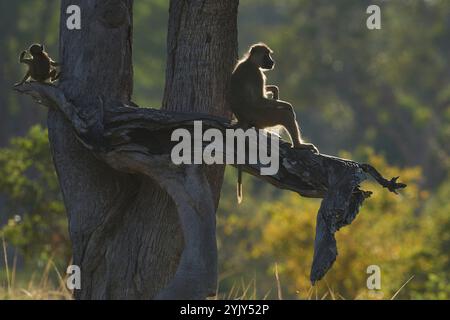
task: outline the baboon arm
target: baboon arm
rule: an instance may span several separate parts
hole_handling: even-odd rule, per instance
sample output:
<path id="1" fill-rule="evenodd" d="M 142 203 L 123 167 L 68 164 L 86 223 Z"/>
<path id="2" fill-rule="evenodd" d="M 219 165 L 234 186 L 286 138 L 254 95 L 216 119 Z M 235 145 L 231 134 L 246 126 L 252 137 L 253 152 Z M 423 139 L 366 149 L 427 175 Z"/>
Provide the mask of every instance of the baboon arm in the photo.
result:
<path id="1" fill-rule="evenodd" d="M 274 85 L 267 85 L 265 89 L 268 92 L 272 92 L 273 96 L 274 101 L 275 100 L 279 100 L 279 90 L 278 86 Z"/>
<path id="2" fill-rule="evenodd" d="M 62 65 L 58 62 L 56 62 L 52 60 L 50 62 L 51 66 L 56 67 L 58 67 Z"/>
<path id="3" fill-rule="evenodd" d="M 20 59 L 20 63 L 30 64 L 32 63 L 32 59 L 21 57 Z"/>
<path id="4" fill-rule="evenodd" d="M 25 58 L 25 56 L 27 53 L 26 51 L 22 51 L 22 53 L 20 55 L 19 62 L 22 63 L 29 64 L 33 61 L 31 60 L 33 59 Z"/>
<path id="5" fill-rule="evenodd" d="M 282 109 L 289 108 L 289 104 L 284 101 L 266 98 L 261 98 L 256 105 L 257 106 L 263 108 L 267 108 L 272 109 L 276 108 L 277 109 Z"/>

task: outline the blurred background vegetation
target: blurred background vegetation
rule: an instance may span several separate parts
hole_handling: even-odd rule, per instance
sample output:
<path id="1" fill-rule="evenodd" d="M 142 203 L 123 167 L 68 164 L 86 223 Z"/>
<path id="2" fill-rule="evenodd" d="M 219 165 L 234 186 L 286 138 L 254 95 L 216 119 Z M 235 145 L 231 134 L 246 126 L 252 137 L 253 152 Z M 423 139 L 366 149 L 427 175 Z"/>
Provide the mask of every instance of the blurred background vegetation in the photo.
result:
<path id="1" fill-rule="evenodd" d="M 363 207 L 357 220 L 337 234 L 339 253 L 337 261 L 323 281 L 312 287 L 308 279 L 312 259 L 315 222 L 319 201 L 301 198 L 297 194 L 278 190 L 249 176 L 244 177 L 244 203 L 238 207 L 235 196 L 235 170 L 228 167 L 218 214 L 220 277 L 219 297 L 306 299 L 310 298 L 389 299 L 405 284 L 396 297 L 407 299 L 450 299 L 450 181 L 449 177 L 450 121 L 450 0 L 375 1 L 351 0 L 246 0 L 241 2 L 239 16 L 239 50 L 242 55 L 251 43 L 264 40 L 275 51 L 276 69 L 269 74 L 269 82 L 280 85 L 282 98 L 294 104 L 306 139 L 317 144 L 321 152 L 373 163 L 387 176 L 399 175 L 409 186 L 400 196 L 395 196 L 368 182 L 364 187 L 376 191 Z M 50 55 L 57 60 L 59 1 L 0 0 L 0 224 L 0 236 L 5 259 L 0 259 L 0 298 L 66 298 L 70 296 L 62 288 L 62 275 L 71 258 L 65 211 L 51 159 L 45 126 L 46 110 L 37 106 L 28 98 L 13 93 L 11 86 L 23 76 L 25 66 L 17 64 L 18 54 L 32 42 L 44 42 Z M 163 94 L 165 65 L 165 43 L 168 13 L 168 0 L 135 0 L 134 62 L 135 80 L 134 100 L 140 105 L 158 108 Z M 371 4 L 379 4 L 382 10 L 382 30 L 370 31 L 366 28 L 366 8 Z M 382 290 L 369 291 L 366 286 L 368 265 L 379 265 L 382 273 Z"/>

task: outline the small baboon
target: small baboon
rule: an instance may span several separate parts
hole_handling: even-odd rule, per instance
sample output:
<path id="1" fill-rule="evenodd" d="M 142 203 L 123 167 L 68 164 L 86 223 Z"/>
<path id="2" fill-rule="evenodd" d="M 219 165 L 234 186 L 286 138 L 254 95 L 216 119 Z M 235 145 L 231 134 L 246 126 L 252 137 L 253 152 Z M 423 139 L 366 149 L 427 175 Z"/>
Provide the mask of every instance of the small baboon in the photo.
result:
<path id="1" fill-rule="evenodd" d="M 231 79 L 231 109 L 237 119 L 240 126 L 244 128 L 253 127 L 260 129 L 281 125 L 286 129 L 290 136 L 293 147 L 301 149 L 309 149 L 318 154 L 317 148 L 312 144 L 304 143 L 301 138 L 300 132 L 295 113 L 291 104 L 285 101 L 279 100 L 279 90 L 277 86 L 271 85 L 266 85 L 266 77 L 264 71 L 273 70 L 275 63 L 271 56 L 273 52 L 268 46 L 262 43 L 259 43 L 251 46 L 248 52 L 237 64 L 233 72 Z M 242 170 L 238 166 L 238 201 L 242 202 Z M 272 92 L 272 98 L 268 97 L 268 92 Z"/>
<path id="2" fill-rule="evenodd" d="M 28 70 L 25 76 L 21 82 L 14 84 L 17 86 L 22 84 L 26 82 L 30 77 L 36 81 L 41 82 L 46 82 L 48 79 L 52 82 L 58 79 L 60 74 L 55 68 L 60 64 L 54 61 L 53 61 L 45 51 L 43 45 L 39 44 L 34 44 L 30 46 L 28 51 L 24 50 L 20 55 L 20 63 L 24 63 L 28 65 Z M 28 52 L 32 57 L 32 59 L 24 57 Z"/>

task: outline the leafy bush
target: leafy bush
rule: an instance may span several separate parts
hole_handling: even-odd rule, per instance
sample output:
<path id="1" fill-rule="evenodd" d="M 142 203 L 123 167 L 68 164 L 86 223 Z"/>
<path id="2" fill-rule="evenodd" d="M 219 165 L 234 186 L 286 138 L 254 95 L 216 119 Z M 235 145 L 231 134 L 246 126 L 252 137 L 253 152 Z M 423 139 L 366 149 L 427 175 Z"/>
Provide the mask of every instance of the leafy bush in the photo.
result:
<path id="1" fill-rule="evenodd" d="M 0 231 L 2 235 L 8 243 L 18 248 L 25 258 L 27 263 L 34 263 L 38 262 L 45 265 L 52 255 L 58 261 L 67 262 L 71 255 L 67 229 L 67 221 L 58 182 L 52 162 L 47 133 L 40 125 L 32 126 L 26 136 L 12 139 L 8 148 L 0 149 L 0 192 L 6 199 L 6 205 L 4 209 L 9 220 L 7 224 Z"/>
<path id="2" fill-rule="evenodd" d="M 269 196 L 270 187 L 263 187 L 264 191 L 260 194 L 248 180 L 244 182 L 246 196 L 242 207 L 237 207 L 234 200 L 223 197 L 218 221 L 220 238 L 221 271 L 225 273 L 221 289 L 227 292 L 233 284 L 246 277 L 256 281 L 260 297 L 271 291 L 273 298 L 276 291 L 274 269 L 277 263 L 285 298 L 307 298 L 313 290 L 320 297 L 330 292 L 334 292 L 346 298 L 392 298 L 409 278 L 414 277 L 398 294 L 396 298 L 446 298 L 450 292 L 446 275 L 449 270 L 448 257 L 442 253 L 448 252 L 449 239 L 448 228 L 449 222 L 448 207 L 424 211 L 423 207 L 430 195 L 417 186 L 421 178 L 420 168 L 397 168 L 388 166 L 383 158 L 374 154 L 370 149 L 362 149 L 356 156 L 375 165 L 387 176 L 399 174 L 408 187 L 398 196 L 380 188 L 377 184 L 369 181 L 362 185 L 363 189 L 374 191 L 373 195 L 365 202 L 353 224 L 342 229 L 336 235 L 339 253 L 337 260 L 325 278 L 312 289 L 309 279 L 313 250 L 316 214 L 320 205 L 320 201 L 302 198 L 292 192 Z M 382 288 L 378 291 L 369 291 L 365 283 L 369 275 L 365 272 L 370 265 L 378 265 L 381 269 Z M 233 189 L 233 181 L 225 184 L 225 191 Z M 235 179 L 228 174 L 229 181 Z M 442 195 L 440 200 L 449 199 Z"/>

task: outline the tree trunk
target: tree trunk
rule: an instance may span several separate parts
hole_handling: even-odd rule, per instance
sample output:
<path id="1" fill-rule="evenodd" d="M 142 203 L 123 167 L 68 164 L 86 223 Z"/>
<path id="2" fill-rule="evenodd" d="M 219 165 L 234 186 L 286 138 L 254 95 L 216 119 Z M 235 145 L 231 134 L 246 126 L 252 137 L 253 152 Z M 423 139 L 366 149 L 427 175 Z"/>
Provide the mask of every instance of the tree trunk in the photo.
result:
<path id="1" fill-rule="evenodd" d="M 223 1 L 205 0 L 186 1 L 182 0 L 172 0 L 170 4 L 170 11 L 167 48 L 166 84 L 162 109 L 172 111 L 205 113 L 229 118 L 231 115 L 227 99 L 228 86 L 231 73 L 238 58 L 237 16 L 238 0 Z M 216 208 L 220 197 L 224 167 L 220 166 L 206 166 L 209 182 L 212 187 Z"/>
<path id="2" fill-rule="evenodd" d="M 196 121 L 202 120 L 204 129 L 213 128 L 222 131 L 236 128 L 228 119 L 204 113 L 226 114 L 226 87 L 236 55 L 236 17 L 237 1 L 172 1 L 169 28 L 167 82 L 163 110 L 140 108 L 130 102 L 131 88 L 131 1 L 108 0 L 84 2 L 85 26 L 80 36 L 61 29 L 61 53 L 65 72 L 59 88 L 41 83 L 26 83 L 15 88 L 19 92 L 31 95 L 40 103 L 50 107 L 49 130 L 54 159 L 67 209 L 74 253 L 74 262 L 82 268 L 82 289 L 76 292 L 76 297 L 82 299 L 128 298 L 195 299 L 203 298 L 217 290 L 217 251 L 215 229 L 215 217 L 223 169 L 214 167 L 208 171 L 197 165 L 174 165 L 170 158 L 172 147 L 171 134 L 176 127 L 192 131 Z M 329 271 L 337 256 L 335 233 L 355 219 L 363 202 L 372 192 L 360 190 L 360 183 L 370 176 L 394 193 L 407 186 L 395 177 L 388 181 L 373 166 L 291 147 L 289 143 L 283 142 L 278 146 L 280 170 L 272 176 L 261 176 L 262 163 L 238 165 L 244 170 L 280 188 L 294 191 L 305 197 L 323 198 L 317 217 L 314 253 L 310 277 L 312 284 L 320 280 Z M 235 147 L 232 153 L 242 152 Z"/>
<path id="3" fill-rule="evenodd" d="M 198 291 L 182 291 L 171 281 L 180 266 L 184 245 L 178 212 L 182 206 L 178 200 L 175 204 L 168 192 L 170 186 L 164 189 L 150 177 L 134 173 L 124 173 L 113 169 L 97 158 L 76 138 L 72 127 L 61 111 L 51 108 L 48 119 L 49 135 L 55 165 L 60 183 L 69 220 L 69 230 L 73 245 L 73 262 L 81 268 L 81 290 L 75 290 L 76 299 L 148 299 L 156 297 L 160 291 L 165 291 L 159 298 L 204 298 L 207 293 Z M 66 8 L 75 1 L 63 0 L 61 10 L 60 59 L 63 64 L 61 81 L 59 86 L 69 101 L 75 105 L 80 116 L 89 119 L 89 132 L 84 138 L 95 146 L 100 146 L 105 115 L 120 103 L 130 104 L 132 89 L 132 0 L 108 0 L 76 1 L 82 11 L 82 30 L 72 31 L 66 28 Z M 163 106 L 168 110 L 198 111 L 223 115 L 227 115 L 226 85 L 237 55 L 237 0 L 227 1 L 189 1 L 171 0 L 168 42 L 167 82 Z M 223 167 L 215 167 L 207 173 L 216 207 L 218 202 L 223 172 Z M 187 272 L 189 263 L 193 261 L 188 259 L 183 270 Z M 172 295 L 171 290 L 181 291 L 178 295 Z M 212 256 L 216 252 L 211 248 Z"/>

